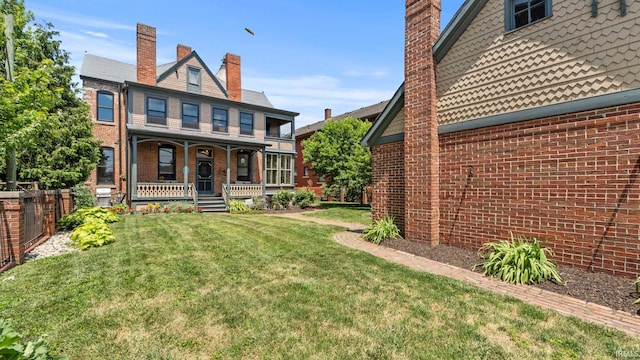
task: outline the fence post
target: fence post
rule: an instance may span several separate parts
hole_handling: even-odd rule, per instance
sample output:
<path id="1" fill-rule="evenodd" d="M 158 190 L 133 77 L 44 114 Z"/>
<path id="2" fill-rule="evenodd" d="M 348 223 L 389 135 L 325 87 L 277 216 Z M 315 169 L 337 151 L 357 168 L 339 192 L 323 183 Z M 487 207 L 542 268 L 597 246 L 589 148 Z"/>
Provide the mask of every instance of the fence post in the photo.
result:
<path id="1" fill-rule="evenodd" d="M 19 192 L 5 192 L 0 196 L 2 196 L 4 216 L 5 223 L 1 225 L 6 229 L 5 234 L 12 254 L 13 260 L 16 264 L 22 263 L 24 260 L 24 250 L 22 245 L 24 241 L 25 229 L 25 225 L 23 219 L 25 207 L 24 204 L 23 193 Z"/>
<path id="2" fill-rule="evenodd" d="M 60 190 L 61 202 L 61 216 L 67 215 L 71 213 L 73 208 L 73 200 L 72 191 L 69 189 L 62 189 L 64 190 Z"/>
<path id="3" fill-rule="evenodd" d="M 53 190 L 48 190 L 43 192 L 42 196 L 43 226 L 43 234 L 46 239 L 55 234 L 56 226 L 56 205 L 57 191 Z"/>

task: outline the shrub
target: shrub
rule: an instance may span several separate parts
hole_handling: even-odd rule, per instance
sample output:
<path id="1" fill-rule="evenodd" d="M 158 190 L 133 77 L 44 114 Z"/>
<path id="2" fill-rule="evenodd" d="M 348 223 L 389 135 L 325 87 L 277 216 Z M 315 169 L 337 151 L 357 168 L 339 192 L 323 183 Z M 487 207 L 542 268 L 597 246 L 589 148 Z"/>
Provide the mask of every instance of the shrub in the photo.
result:
<path id="1" fill-rule="evenodd" d="M 171 202 L 165 206 L 169 208 L 169 212 L 176 212 L 180 213 L 187 212 L 187 208 L 188 210 L 190 207 L 192 212 L 194 206 L 192 203 L 184 202 Z"/>
<path id="2" fill-rule="evenodd" d="M 69 359 L 65 356 L 58 356 L 54 357 L 50 355 L 46 342 L 42 337 L 35 342 L 29 342 L 25 345 L 20 342 L 22 339 L 22 335 L 15 331 L 7 321 L 0 319 L 0 359 L 12 359 L 35 360 L 58 360 Z"/>
<path id="3" fill-rule="evenodd" d="M 280 190 L 274 194 L 272 198 L 272 202 L 280 207 L 285 208 L 289 207 L 289 205 L 293 197 L 293 193 L 291 191 L 285 190 Z"/>
<path id="4" fill-rule="evenodd" d="M 91 208 L 85 208 L 78 210 L 72 214 L 66 215 L 59 220 L 58 224 L 61 230 L 72 230 L 83 224 L 85 222 L 90 218 L 99 219 L 107 223 L 111 223 L 119 221 L 121 219 L 113 212 L 101 207 L 93 207 Z"/>
<path id="5" fill-rule="evenodd" d="M 398 228 L 395 224 L 395 220 L 393 216 L 386 215 L 386 217 L 377 221 L 363 231 L 363 236 L 364 240 L 371 242 L 375 244 L 379 244 L 383 241 L 388 240 L 392 240 L 400 236 L 400 232 Z"/>
<path id="6" fill-rule="evenodd" d="M 125 214 L 127 212 L 128 208 L 127 204 L 119 203 L 115 204 L 114 204 L 112 208 L 113 208 L 114 212 L 119 215 Z"/>
<path id="7" fill-rule="evenodd" d="M 93 247 L 99 247 L 115 241 L 115 237 L 104 221 L 97 218 L 88 218 L 84 223 L 76 228 L 71 234 L 71 240 L 78 245 L 83 250 Z"/>
<path id="8" fill-rule="evenodd" d="M 72 188 L 72 193 L 74 196 L 74 204 L 73 211 L 75 211 L 83 208 L 92 207 L 96 205 L 94 196 L 93 195 L 88 187 L 84 185 L 77 185 Z"/>
<path id="9" fill-rule="evenodd" d="M 329 185 L 325 182 L 322 186 L 322 199 L 327 200 L 331 197 L 334 201 L 336 201 L 340 199 L 340 189 L 338 185 L 337 184 L 333 184 Z"/>
<path id="10" fill-rule="evenodd" d="M 250 205 L 251 210 L 261 210 L 265 209 L 266 205 L 266 199 L 262 196 L 255 196 L 253 197 L 252 198 L 252 202 L 251 207 Z"/>
<path id="11" fill-rule="evenodd" d="M 229 199 L 229 211 L 234 214 L 241 213 L 245 213 L 249 210 L 247 204 L 242 200 L 235 199 L 231 199 L 230 201 Z"/>
<path id="12" fill-rule="evenodd" d="M 530 284 L 543 282 L 546 280 L 552 280 L 559 284 L 563 284 L 555 263 L 549 260 L 547 255 L 553 256 L 552 250 L 546 247 L 534 237 L 531 242 L 524 236 L 514 237 L 513 233 L 510 233 L 511 241 L 504 240 L 499 242 L 492 242 L 484 244 L 478 253 L 483 260 L 481 265 L 484 270 L 484 275 L 488 275 L 492 277 L 496 277 L 508 283 L 525 284 Z"/>
<path id="13" fill-rule="evenodd" d="M 58 225 L 61 230 L 68 230 L 66 231 L 72 230 L 81 225 L 84 221 L 84 219 L 81 215 L 76 212 L 76 213 L 69 214 L 64 216 L 58 221 Z"/>
<path id="14" fill-rule="evenodd" d="M 296 205 L 303 209 L 308 207 L 315 202 L 315 194 L 307 189 L 301 189 L 296 191 L 293 195 L 292 201 L 293 205 Z"/>

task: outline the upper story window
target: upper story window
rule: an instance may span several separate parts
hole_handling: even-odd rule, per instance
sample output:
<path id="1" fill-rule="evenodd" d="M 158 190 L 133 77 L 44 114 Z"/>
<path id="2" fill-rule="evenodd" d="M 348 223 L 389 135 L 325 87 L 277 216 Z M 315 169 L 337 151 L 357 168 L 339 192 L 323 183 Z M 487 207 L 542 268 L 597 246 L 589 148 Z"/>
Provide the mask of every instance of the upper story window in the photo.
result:
<path id="1" fill-rule="evenodd" d="M 165 125 L 167 124 L 166 117 L 166 100 L 152 97 L 147 97 L 147 123 L 154 124 Z"/>
<path id="2" fill-rule="evenodd" d="M 182 127 L 184 128 L 199 129 L 199 105 L 190 103 L 183 102 L 182 105 Z"/>
<path id="3" fill-rule="evenodd" d="M 110 147 L 100 147 L 100 153 L 101 157 L 97 167 L 97 184 L 101 185 L 105 184 L 112 185 L 114 184 L 114 148 Z"/>
<path id="4" fill-rule="evenodd" d="M 114 122 L 114 97 L 113 93 L 109 92 L 99 91 L 97 94 L 97 120 L 101 121 Z"/>
<path id="5" fill-rule="evenodd" d="M 520 28 L 551 16 L 552 14 L 552 0 L 505 0 L 505 30 L 509 31 Z"/>
<path id="6" fill-rule="evenodd" d="M 292 139 L 292 121 L 284 120 L 270 117 L 266 117 L 266 136 L 269 137 L 288 139 Z"/>
<path id="7" fill-rule="evenodd" d="M 240 134 L 247 135 L 253 135 L 254 127 L 254 117 L 252 113 L 250 113 L 240 112 Z"/>
<path id="8" fill-rule="evenodd" d="M 176 160 L 175 147 L 170 145 L 161 145 L 158 149 L 158 180 L 176 180 Z"/>
<path id="9" fill-rule="evenodd" d="M 228 132 L 228 109 L 212 108 L 213 117 L 212 121 L 213 131 L 222 132 Z"/>
<path id="10" fill-rule="evenodd" d="M 187 91 L 191 92 L 200 93 L 201 85 L 201 73 L 200 69 L 192 67 L 187 67 Z"/>

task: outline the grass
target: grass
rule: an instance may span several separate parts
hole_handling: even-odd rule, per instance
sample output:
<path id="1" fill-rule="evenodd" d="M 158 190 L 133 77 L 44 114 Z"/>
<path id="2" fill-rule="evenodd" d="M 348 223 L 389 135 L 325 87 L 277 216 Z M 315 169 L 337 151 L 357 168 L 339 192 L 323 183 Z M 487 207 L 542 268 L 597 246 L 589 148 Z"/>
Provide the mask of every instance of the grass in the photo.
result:
<path id="1" fill-rule="evenodd" d="M 12 275 L 16 280 L 0 281 L 0 317 L 10 319 L 16 330 L 34 337 L 46 332 L 52 349 L 76 359 L 199 359 L 235 358 L 338 359 L 363 358 L 393 359 L 408 358 L 504 359 L 575 358 L 615 358 L 617 352 L 638 349 L 640 341 L 618 332 L 567 317 L 449 279 L 415 271 L 342 246 L 330 239 L 336 228 L 272 217 L 231 215 L 175 214 L 171 215 L 130 216 L 112 226 L 118 241 L 105 247 L 30 262 L 1 275 L 2 280 Z"/>
<path id="2" fill-rule="evenodd" d="M 362 205 L 331 203 L 322 203 L 320 208 L 325 210 L 303 215 L 306 216 L 346 222 L 355 223 L 366 225 L 371 225 L 372 222 L 370 205 Z"/>

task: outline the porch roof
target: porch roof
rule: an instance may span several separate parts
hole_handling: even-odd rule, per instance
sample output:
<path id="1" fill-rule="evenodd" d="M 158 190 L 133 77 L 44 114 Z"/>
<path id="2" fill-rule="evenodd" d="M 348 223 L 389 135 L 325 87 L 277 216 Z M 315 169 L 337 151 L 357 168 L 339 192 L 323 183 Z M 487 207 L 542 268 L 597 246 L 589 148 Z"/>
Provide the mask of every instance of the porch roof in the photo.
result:
<path id="1" fill-rule="evenodd" d="M 270 143 L 257 140 L 247 137 L 233 137 L 226 135 L 222 135 L 183 130 L 179 130 L 163 128 L 159 128 L 129 124 L 127 124 L 128 131 L 132 134 L 150 137 L 157 137 L 163 139 L 179 140 L 183 141 L 185 140 L 202 142 L 229 145 L 238 145 L 254 147 L 271 147 Z"/>

